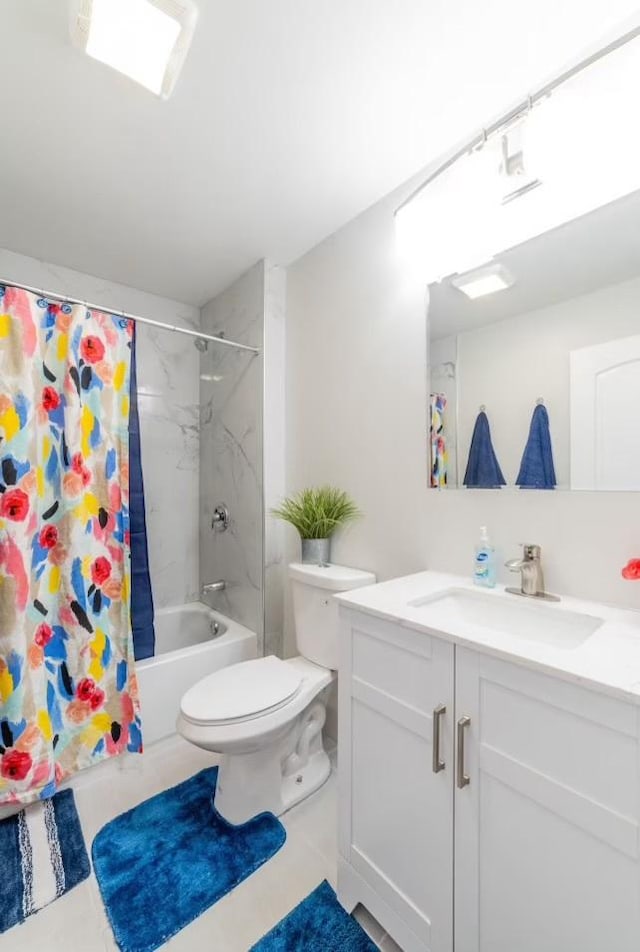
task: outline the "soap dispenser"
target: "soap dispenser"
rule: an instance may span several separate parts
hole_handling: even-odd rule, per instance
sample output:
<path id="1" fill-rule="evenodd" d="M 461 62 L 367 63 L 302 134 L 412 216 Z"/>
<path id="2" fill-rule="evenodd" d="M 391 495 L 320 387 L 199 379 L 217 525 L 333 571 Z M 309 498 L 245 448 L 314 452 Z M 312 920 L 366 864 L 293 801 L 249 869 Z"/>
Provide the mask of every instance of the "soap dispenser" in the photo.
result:
<path id="1" fill-rule="evenodd" d="M 487 527 L 483 526 L 480 530 L 480 538 L 475 550 L 474 583 L 482 587 L 493 588 L 496 584 L 496 564 L 495 549 L 491 544 Z"/>

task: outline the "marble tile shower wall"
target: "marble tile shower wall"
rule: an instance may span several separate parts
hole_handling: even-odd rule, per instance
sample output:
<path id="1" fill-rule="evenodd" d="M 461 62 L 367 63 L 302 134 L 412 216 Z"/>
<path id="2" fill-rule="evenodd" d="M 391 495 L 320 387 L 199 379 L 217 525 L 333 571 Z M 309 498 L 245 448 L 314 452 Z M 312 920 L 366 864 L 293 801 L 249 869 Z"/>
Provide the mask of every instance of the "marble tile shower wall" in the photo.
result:
<path id="1" fill-rule="evenodd" d="M 198 598 L 199 478 L 199 355 L 190 338 L 138 324 L 137 348 L 138 389 L 151 576 L 156 609 L 184 603 Z M 199 329 L 200 309 L 0 248 L 0 275 L 4 278 L 114 307 L 170 323 Z"/>
<path id="2" fill-rule="evenodd" d="M 226 591 L 210 596 L 210 603 L 225 614 L 256 632 L 261 643 L 264 635 L 263 606 L 262 404 L 263 358 L 211 344 L 200 360 L 200 578 L 202 584 L 225 579 Z M 201 328 L 210 333 L 223 334 L 240 342 L 262 348 L 264 324 L 265 269 L 261 261 L 201 310 Z M 217 503 L 224 503 L 230 511 L 230 525 L 226 533 L 211 530 L 213 511 Z"/>

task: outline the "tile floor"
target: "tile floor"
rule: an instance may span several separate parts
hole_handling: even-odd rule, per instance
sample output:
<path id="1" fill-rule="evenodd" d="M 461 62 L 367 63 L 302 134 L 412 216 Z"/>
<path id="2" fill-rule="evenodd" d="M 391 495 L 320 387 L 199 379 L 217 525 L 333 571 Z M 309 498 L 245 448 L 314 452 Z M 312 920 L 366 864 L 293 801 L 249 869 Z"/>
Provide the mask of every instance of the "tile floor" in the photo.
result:
<path id="1" fill-rule="evenodd" d="M 286 844 L 272 859 L 162 947 L 169 952 L 244 952 L 325 878 L 335 887 L 337 839 L 336 822 L 336 778 L 334 772 L 320 791 L 282 817 L 287 833 Z M 141 757 L 121 758 L 96 767 L 75 779 L 74 786 L 77 805 L 89 853 L 93 838 L 104 823 L 139 802 L 215 763 L 211 755 L 174 736 L 154 745 Z M 102 904 L 94 874 L 86 881 L 42 911 L 0 936 L 0 952 L 117 952 Z M 399 948 L 363 908 L 358 908 L 355 915 L 383 952 L 393 952 Z"/>

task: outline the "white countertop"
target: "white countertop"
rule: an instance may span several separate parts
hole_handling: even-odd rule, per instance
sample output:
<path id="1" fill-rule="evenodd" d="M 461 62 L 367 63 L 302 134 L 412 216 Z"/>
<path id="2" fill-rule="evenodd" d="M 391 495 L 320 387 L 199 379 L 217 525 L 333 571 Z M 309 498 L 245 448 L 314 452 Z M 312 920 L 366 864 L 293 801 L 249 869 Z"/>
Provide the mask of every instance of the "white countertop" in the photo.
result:
<path id="1" fill-rule="evenodd" d="M 475 586 L 471 580 L 448 574 L 427 571 L 413 575 L 395 579 L 335 596 L 342 606 L 399 624 L 403 627 L 443 638 L 448 641 L 527 666 L 632 702 L 640 705 L 640 613 L 593 602 L 564 597 L 557 603 L 530 601 L 534 611 L 539 605 L 546 612 L 572 611 L 602 619 L 602 625 L 581 644 L 573 648 L 559 648 L 551 644 L 531 641 L 470 622 L 457 622 L 449 628 L 440 621 L 438 628 L 426 624 L 421 617 L 421 609 L 410 605 L 411 601 L 454 589 L 467 589 L 494 598 L 515 600 L 520 603 L 526 600 L 505 592 L 505 588 L 486 589 Z"/>

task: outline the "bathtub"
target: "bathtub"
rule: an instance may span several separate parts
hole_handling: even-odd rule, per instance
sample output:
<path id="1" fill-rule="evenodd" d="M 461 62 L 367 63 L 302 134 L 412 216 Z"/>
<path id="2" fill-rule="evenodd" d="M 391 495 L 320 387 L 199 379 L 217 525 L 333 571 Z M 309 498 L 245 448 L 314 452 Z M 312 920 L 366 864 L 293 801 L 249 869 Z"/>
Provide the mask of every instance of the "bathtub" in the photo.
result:
<path id="1" fill-rule="evenodd" d="M 155 613 L 156 655 L 136 663 L 141 705 L 143 739 L 145 746 L 174 733 L 180 700 L 187 689 L 204 676 L 234 663 L 255 658 L 257 654 L 257 637 L 255 633 L 198 602 L 159 610 Z"/>

